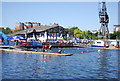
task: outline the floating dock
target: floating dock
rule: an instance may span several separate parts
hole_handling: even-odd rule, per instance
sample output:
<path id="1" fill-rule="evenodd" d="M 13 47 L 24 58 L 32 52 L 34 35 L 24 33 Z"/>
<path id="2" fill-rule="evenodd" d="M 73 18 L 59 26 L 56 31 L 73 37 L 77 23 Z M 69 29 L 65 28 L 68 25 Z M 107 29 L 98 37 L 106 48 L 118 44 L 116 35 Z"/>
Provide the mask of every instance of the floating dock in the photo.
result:
<path id="1" fill-rule="evenodd" d="M 103 49 L 116 49 L 120 50 L 120 48 L 116 48 L 110 47 L 109 48 L 103 47 L 85 47 L 88 48 L 92 48 Z"/>
<path id="2" fill-rule="evenodd" d="M 0 49 L 1 51 L 12 52 L 20 53 L 31 54 L 38 54 L 51 55 L 64 56 L 70 56 L 74 54 L 64 54 L 54 53 L 42 52 L 29 51 L 25 51 L 13 49 Z"/>
<path id="3" fill-rule="evenodd" d="M 16 46 L 4 45 L 0 45 L 0 48 L 10 48 L 15 49 L 16 47 Z"/>
<path id="4" fill-rule="evenodd" d="M 68 45 L 52 45 L 52 48 L 71 48 L 76 47 L 80 47 L 80 46 Z M 22 46 L 20 47 L 31 48 L 38 48 L 36 47 L 42 48 L 43 45 L 30 45 L 26 46 Z M 81 47 L 82 49 L 82 46 Z"/>

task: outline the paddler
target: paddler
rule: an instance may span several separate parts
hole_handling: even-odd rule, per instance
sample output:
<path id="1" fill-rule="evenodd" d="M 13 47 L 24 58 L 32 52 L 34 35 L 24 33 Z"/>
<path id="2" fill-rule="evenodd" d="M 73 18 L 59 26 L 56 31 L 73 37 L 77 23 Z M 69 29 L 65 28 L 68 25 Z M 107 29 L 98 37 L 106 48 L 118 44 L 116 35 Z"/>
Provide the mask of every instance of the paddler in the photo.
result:
<path id="1" fill-rule="evenodd" d="M 52 48 L 52 45 L 49 45 L 49 50 L 53 49 Z"/>
<path id="2" fill-rule="evenodd" d="M 42 46 L 42 51 L 45 52 L 45 45 Z"/>
<path id="3" fill-rule="evenodd" d="M 62 50 L 58 50 L 57 53 L 61 54 Z"/>
<path id="4" fill-rule="evenodd" d="M 48 46 L 47 45 L 43 45 L 42 48 L 43 52 L 47 51 L 48 50 Z"/>

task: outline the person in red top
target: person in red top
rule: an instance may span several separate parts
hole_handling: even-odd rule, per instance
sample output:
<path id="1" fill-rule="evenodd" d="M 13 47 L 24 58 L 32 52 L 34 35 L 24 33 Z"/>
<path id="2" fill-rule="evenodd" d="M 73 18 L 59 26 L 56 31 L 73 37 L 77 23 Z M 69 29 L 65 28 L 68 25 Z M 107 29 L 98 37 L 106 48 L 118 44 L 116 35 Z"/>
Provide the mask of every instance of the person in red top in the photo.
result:
<path id="1" fill-rule="evenodd" d="M 104 47 L 106 47 L 106 44 L 104 42 Z"/>
<path id="2" fill-rule="evenodd" d="M 47 51 L 48 50 L 48 46 L 47 45 L 43 45 L 42 48 L 43 52 Z"/>
<path id="3" fill-rule="evenodd" d="M 58 50 L 57 53 L 61 54 L 62 50 Z"/>
<path id="4" fill-rule="evenodd" d="M 45 52 L 45 45 L 42 46 L 42 51 Z"/>

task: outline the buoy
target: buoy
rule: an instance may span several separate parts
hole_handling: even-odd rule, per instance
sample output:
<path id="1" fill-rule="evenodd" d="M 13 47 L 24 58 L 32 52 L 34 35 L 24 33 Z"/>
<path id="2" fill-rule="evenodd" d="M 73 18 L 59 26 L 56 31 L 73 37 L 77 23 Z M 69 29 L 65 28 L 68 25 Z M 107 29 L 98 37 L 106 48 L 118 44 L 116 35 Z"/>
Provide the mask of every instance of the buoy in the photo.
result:
<path id="1" fill-rule="evenodd" d="M 101 52 L 99 49 L 98 52 Z"/>

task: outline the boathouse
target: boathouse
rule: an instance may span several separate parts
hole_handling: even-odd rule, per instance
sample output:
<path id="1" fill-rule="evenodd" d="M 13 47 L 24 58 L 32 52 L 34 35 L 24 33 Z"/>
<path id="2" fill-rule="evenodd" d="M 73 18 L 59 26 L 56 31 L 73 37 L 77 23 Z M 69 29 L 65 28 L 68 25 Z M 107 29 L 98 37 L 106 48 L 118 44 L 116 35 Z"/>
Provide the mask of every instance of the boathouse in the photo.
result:
<path id="1" fill-rule="evenodd" d="M 13 33 L 6 36 L 10 36 L 8 37 L 15 35 L 19 35 L 25 38 L 27 38 L 28 42 L 30 40 L 35 40 L 50 41 L 58 40 L 62 39 L 67 40 L 69 36 L 69 34 L 70 32 L 66 30 L 66 29 L 61 26 L 60 26 L 57 24 L 54 24 L 50 25 L 40 25 L 36 27 L 29 28 Z"/>

